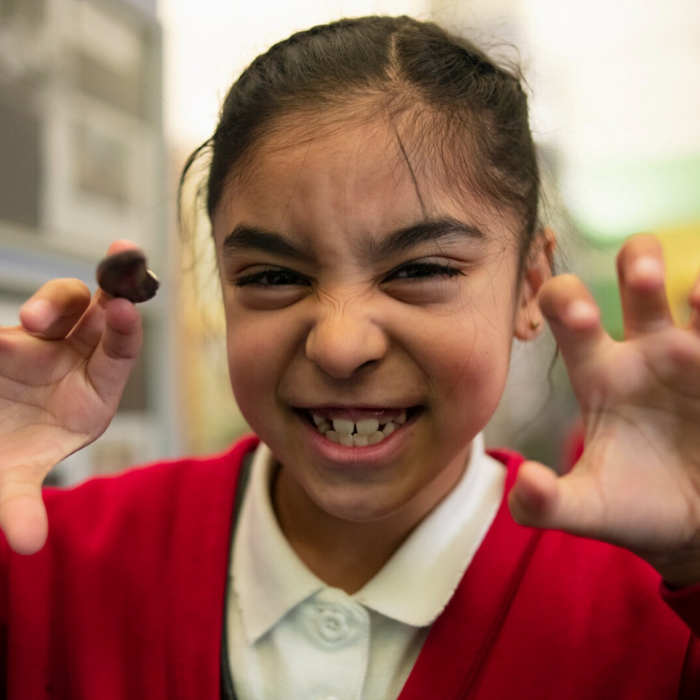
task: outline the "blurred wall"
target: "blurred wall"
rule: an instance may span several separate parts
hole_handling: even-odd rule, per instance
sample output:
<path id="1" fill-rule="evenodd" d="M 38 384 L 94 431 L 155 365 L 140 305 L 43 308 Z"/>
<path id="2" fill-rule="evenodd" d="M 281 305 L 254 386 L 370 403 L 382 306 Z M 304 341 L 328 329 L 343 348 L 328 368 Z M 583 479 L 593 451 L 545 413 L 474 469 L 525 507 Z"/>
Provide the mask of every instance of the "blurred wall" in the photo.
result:
<path id="1" fill-rule="evenodd" d="M 153 266 L 167 276 L 163 262 L 167 259 L 166 219 L 164 206 L 165 154 L 162 115 L 162 38 L 154 2 L 111 0 L 0 0 L 0 265 L 0 323 L 16 324 L 19 305 L 41 284 L 52 277 L 77 277 L 95 289 L 94 268 L 114 238 L 134 239 L 151 254 Z M 96 444 L 67 460 L 52 478 L 67 483 L 96 472 L 104 472 L 179 450 L 171 390 L 172 365 L 168 340 L 172 325 L 167 284 L 158 299 L 143 310 L 147 337 L 145 354 L 129 384 L 112 427 Z"/>

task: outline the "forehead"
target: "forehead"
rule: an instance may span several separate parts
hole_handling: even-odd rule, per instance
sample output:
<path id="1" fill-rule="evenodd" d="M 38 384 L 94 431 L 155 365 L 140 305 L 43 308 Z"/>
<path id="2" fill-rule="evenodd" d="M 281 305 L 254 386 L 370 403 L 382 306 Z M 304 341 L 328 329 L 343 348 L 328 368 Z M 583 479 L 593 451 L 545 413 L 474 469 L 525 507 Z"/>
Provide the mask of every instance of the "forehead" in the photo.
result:
<path id="1" fill-rule="evenodd" d="M 406 224 L 429 218 L 450 217 L 467 222 L 494 236 L 501 237 L 509 222 L 480 196 L 436 174 L 444 170 L 443 163 L 430 165 L 441 156 L 437 153 L 423 152 L 415 144 L 416 139 L 382 118 L 331 119 L 312 114 L 307 117 L 296 116 L 280 123 L 273 132 L 263 137 L 244 166 L 232 175 L 215 221 L 215 231 L 227 236 L 232 225 L 241 220 L 274 230 L 305 231 L 330 227 L 341 227 L 360 235 L 375 236 Z"/>

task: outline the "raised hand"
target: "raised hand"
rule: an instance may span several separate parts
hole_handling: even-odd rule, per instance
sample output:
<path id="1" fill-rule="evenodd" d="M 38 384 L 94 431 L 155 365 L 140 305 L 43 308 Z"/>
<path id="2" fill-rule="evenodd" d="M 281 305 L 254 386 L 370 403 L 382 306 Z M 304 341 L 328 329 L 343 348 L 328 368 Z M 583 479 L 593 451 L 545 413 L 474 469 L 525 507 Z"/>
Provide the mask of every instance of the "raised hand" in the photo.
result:
<path id="1" fill-rule="evenodd" d="M 686 329 L 674 326 L 665 294 L 663 261 L 659 242 L 651 236 L 641 235 L 628 240 L 618 256 L 618 271 L 626 340 L 615 343 L 601 327 L 598 310 L 584 285 L 574 276 L 562 275 L 550 280 L 541 290 L 540 305 L 559 344 L 585 424 L 585 451 L 571 472 L 561 478 L 539 463 L 525 462 L 508 501 L 514 517 L 523 524 L 562 530 L 624 546 L 650 562 L 668 582 L 680 586 L 700 582 L 700 279 L 690 294 L 692 317 Z"/>
<path id="2" fill-rule="evenodd" d="M 104 432 L 115 413 L 126 381 L 140 350 L 142 337 L 140 317 L 133 304 L 125 299 L 112 299 L 99 289 L 92 299 L 87 287 L 79 280 L 53 280 L 44 285 L 20 310 L 20 326 L 0 328 L 0 525 L 11 547 L 19 553 L 30 554 L 42 548 L 47 536 L 47 518 L 41 495 L 41 487 L 46 474 L 62 459 L 93 441 Z M 121 240 L 110 247 L 110 255 L 136 246 Z"/>

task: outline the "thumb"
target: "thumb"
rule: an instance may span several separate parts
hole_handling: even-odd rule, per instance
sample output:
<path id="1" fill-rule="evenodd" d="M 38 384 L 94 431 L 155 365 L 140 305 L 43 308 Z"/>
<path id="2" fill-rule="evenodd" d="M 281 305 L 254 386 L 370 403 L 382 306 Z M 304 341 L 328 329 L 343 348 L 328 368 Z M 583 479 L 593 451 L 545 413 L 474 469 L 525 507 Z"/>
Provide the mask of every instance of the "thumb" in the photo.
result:
<path id="1" fill-rule="evenodd" d="M 558 476 L 549 468 L 537 462 L 529 461 L 522 464 L 508 498 L 509 508 L 514 519 L 520 524 L 532 527 L 563 530 L 575 534 L 587 533 L 595 530 L 600 521 L 600 502 L 590 496 L 592 491 L 579 482 L 586 477 L 574 471 L 564 476 Z"/>
<path id="2" fill-rule="evenodd" d="M 0 528 L 4 533 L 11 549 L 20 554 L 27 555 L 37 553 L 45 544 L 48 534 L 48 519 L 42 496 L 42 488 L 43 476 L 27 474 L 24 469 L 16 468 L 3 473 L 0 485 Z"/>

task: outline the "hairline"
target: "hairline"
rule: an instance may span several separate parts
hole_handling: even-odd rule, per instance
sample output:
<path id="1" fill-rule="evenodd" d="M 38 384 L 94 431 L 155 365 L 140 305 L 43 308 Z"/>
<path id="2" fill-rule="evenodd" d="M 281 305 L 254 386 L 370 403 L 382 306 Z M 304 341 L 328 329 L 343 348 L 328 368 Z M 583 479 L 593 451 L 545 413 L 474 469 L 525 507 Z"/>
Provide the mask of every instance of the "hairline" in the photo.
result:
<path id="1" fill-rule="evenodd" d="M 425 201 L 430 202 L 430 197 L 424 198 L 422 193 L 436 185 L 444 191 L 449 192 L 459 201 L 461 197 L 475 195 L 486 200 L 489 209 L 495 213 L 503 212 L 512 220 L 506 227 L 511 234 L 519 239 L 521 235 L 517 209 L 512 205 L 496 199 L 481 187 L 471 167 L 456 169 L 459 174 L 458 178 L 451 178 L 455 171 L 448 166 L 445 146 L 437 143 L 439 134 L 426 136 L 432 140 L 426 144 L 419 134 L 427 132 L 414 125 L 401 133 L 401 122 L 412 117 L 416 120 L 434 118 L 449 120 L 445 110 L 428 104 L 420 98 L 412 102 L 400 98 L 409 96 L 386 90 L 385 85 L 376 87 L 361 87 L 351 93 L 326 96 L 325 100 L 319 100 L 283 111 L 263 123 L 251 138 L 250 143 L 230 168 L 217 205 L 218 210 L 226 191 L 245 184 L 248 174 L 252 172 L 255 160 L 261 152 L 273 147 L 283 149 L 333 134 L 333 130 L 341 131 L 353 123 L 360 125 L 384 123 L 393 132 L 403 164 L 407 169 L 426 220 L 430 218 L 429 212 L 423 205 Z M 463 139 L 459 151 L 466 151 L 478 157 L 476 138 Z M 438 157 L 428 158 L 425 152 L 432 148 L 437 151 Z M 459 196 L 454 190 L 463 190 Z M 420 187 L 427 182 L 428 188 Z M 308 125 L 313 120 L 313 129 Z"/>

